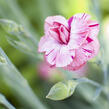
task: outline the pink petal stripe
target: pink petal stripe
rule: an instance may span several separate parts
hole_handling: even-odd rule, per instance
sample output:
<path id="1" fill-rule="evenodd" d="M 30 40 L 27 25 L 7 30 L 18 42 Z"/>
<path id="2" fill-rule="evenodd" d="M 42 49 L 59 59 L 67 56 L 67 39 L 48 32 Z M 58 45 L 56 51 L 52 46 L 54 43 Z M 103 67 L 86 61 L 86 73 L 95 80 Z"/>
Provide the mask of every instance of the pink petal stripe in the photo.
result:
<path id="1" fill-rule="evenodd" d="M 63 43 L 67 44 L 70 36 L 69 37 L 69 33 L 67 29 L 62 25 L 61 25 L 59 29 L 60 36 L 60 40 L 61 39 Z"/>
<path id="2" fill-rule="evenodd" d="M 69 19 L 68 20 L 69 29 L 71 29 L 71 25 L 73 18 L 73 16 Z"/>
<path id="3" fill-rule="evenodd" d="M 93 39 L 95 37 L 97 37 L 99 30 L 99 26 L 98 22 L 89 20 L 88 22 L 89 28 L 90 26 L 89 33 L 89 37 Z"/>
<path id="4" fill-rule="evenodd" d="M 74 17 L 81 19 L 86 21 L 90 19 L 91 16 L 85 13 L 78 13 L 80 14 L 75 14 Z"/>

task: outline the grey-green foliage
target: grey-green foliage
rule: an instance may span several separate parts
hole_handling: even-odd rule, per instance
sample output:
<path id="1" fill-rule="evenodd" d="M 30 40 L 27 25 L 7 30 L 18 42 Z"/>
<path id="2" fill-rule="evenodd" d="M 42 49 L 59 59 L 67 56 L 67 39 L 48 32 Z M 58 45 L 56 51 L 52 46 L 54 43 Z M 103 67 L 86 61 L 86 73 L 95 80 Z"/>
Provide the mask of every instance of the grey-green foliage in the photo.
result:
<path id="1" fill-rule="evenodd" d="M 47 109 L 36 96 L 33 92 L 31 88 L 30 87 L 27 82 L 20 73 L 11 62 L 6 55 L 2 49 L 0 47 L 0 75 L 5 83 L 11 88 L 14 94 L 17 98 L 22 104 L 23 105 L 29 108 L 34 109 Z"/>
<path id="2" fill-rule="evenodd" d="M 9 103 L 3 94 L 0 93 L 0 104 L 4 105 L 6 108 L 11 109 L 17 109 Z M 1 108 L 0 107 L 0 109 L 1 109 Z"/>
<path id="3" fill-rule="evenodd" d="M 36 29 L 35 31 L 27 17 L 25 15 L 22 10 L 18 4 L 18 0 L 0 0 L 0 18 L 5 18 L 14 20 L 22 24 L 26 29 L 27 30 L 32 33 L 32 34 L 37 36 Z"/>
<path id="4" fill-rule="evenodd" d="M 25 52 L 34 56 L 36 55 L 37 45 L 37 43 L 35 39 L 34 41 L 34 37 L 31 36 L 23 27 L 24 26 L 19 25 L 13 21 L 4 19 L 0 19 L 0 25 L 3 29 L 5 32 L 7 37 L 6 37 L 9 43 L 15 47 L 19 49 L 23 52 Z"/>

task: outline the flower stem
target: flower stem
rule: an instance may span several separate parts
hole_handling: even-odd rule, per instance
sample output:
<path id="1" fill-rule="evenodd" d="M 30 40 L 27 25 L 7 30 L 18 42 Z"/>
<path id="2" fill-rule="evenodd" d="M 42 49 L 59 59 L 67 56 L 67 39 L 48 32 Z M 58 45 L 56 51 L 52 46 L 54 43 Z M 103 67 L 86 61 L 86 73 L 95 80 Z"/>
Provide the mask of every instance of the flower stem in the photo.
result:
<path id="1" fill-rule="evenodd" d="M 102 87 L 100 84 L 94 81 L 84 77 L 85 78 L 75 78 L 77 79 L 74 78 L 73 80 L 76 80 L 80 83 L 89 83 L 97 87 Z"/>

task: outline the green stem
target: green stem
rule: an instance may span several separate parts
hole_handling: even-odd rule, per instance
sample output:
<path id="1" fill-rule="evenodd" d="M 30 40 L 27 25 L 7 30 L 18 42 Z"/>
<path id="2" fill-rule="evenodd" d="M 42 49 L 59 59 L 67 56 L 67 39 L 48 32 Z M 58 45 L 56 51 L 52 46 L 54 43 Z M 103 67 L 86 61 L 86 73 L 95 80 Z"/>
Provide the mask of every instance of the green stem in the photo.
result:
<path id="1" fill-rule="evenodd" d="M 80 83 L 89 83 L 97 87 L 102 87 L 100 84 L 94 81 L 84 77 L 85 78 L 78 78 L 74 79 L 76 78 L 72 79 L 75 80 L 79 82 Z"/>

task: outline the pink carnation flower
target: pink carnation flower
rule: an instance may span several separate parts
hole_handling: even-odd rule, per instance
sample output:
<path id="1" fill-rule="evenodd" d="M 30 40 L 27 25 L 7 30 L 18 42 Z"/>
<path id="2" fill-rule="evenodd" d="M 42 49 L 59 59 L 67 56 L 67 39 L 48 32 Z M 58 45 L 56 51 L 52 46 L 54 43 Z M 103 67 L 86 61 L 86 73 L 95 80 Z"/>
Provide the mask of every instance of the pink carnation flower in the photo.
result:
<path id="1" fill-rule="evenodd" d="M 77 14 L 71 17 L 71 18 L 67 20 L 64 17 L 60 16 L 51 16 L 46 18 L 44 28 L 45 33 L 43 37 L 41 39 L 39 43 L 38 51 L 44 53 L 45 60 L 46 60 L 49 65 L 56 67 L 62 67 L 66 69 L 72 70 L 76 70 L 83 66 L 89 60 L 95 56 L 96 56 L 99 50 L 99 43 L 97 37 L 99 30 L 99 24 L 95 21 L 90 20 L 90 16 L 88 14 L 82 13 L 84 14 Z"/>

